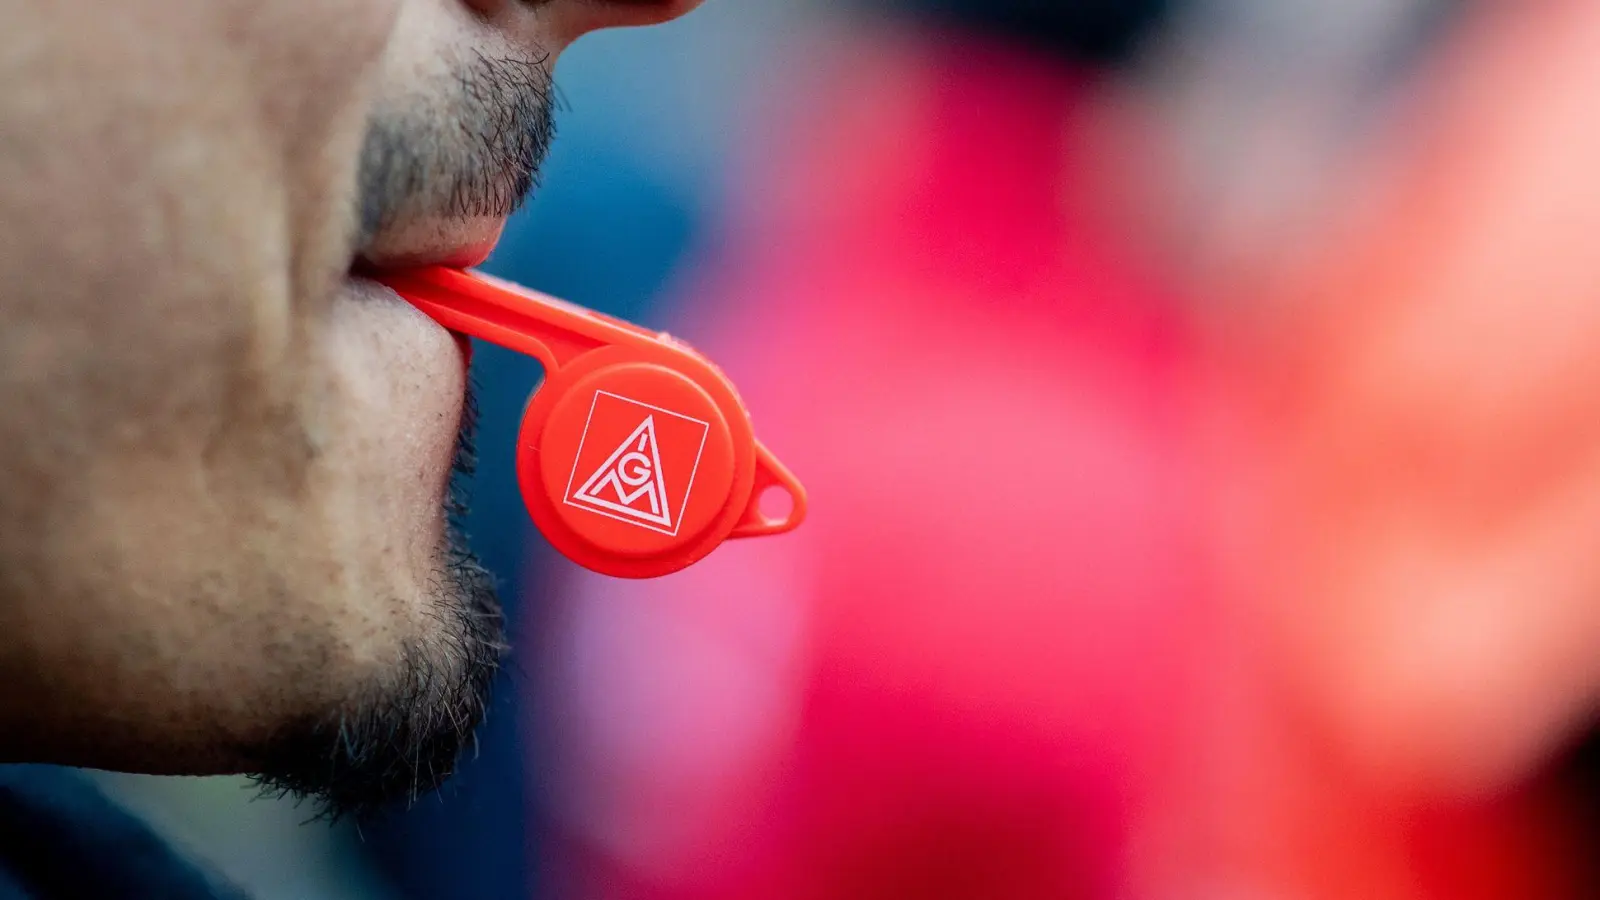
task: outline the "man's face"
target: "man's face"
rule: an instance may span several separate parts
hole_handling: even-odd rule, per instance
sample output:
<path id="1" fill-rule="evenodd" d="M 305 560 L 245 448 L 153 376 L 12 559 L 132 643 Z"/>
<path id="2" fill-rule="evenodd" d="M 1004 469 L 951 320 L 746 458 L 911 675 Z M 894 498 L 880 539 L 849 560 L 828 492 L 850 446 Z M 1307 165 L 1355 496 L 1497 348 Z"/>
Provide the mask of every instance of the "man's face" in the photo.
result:
<path id="1" fill-rule="evenodd" d="M 530 185 L 550 135 L 550 71 L 560 50 L 589 29 L 665 20 L 695 0 L 130 0 L 0 0 L 0 410 L 0 749 L 0 757 L 160 772 L 259 772 L 278 785 L 323 795 L 342 811 L 428 788 L 445 776 L 482 709 L 502 638 L 493 587 L 451 530 L 450 476 L 461 460 L 466 361 L 455 337 L 358 272 L 417 263 L 479 262 Z"/>

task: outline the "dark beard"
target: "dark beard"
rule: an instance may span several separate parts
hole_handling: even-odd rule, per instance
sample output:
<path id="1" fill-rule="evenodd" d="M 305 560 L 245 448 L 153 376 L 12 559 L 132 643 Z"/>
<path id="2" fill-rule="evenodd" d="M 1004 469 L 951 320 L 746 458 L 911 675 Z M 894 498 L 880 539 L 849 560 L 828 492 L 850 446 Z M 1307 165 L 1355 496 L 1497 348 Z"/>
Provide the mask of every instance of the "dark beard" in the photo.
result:
<path id="1" fill-rule="evenodd" d="M 440 786 L 454 772 L 458 759 L 484 717 L 490 688 L 506 648 L 503 619 L 493 578 L 467 549 L 460 527 L 467 508 L 466 483 L 475 469 L 476 390 L 468 385 L 450 490 L 446 503 L 447 535 L 434 578 L 431 609 L 437 628 L 426 644 L 414 641 L 403 648 L 400 662 L 389 678 L 337 714 L 284 729 L 266 750 L 251 754 L 260 762 L 254 778 L 266 796 L 290 795 L 314 801 L 318 818 L 365 817 L 404 800 L 407 804 Z"/>
<path id="2" fill-rule="evenodd" d="M 361 243 L 394 222 L 432 218 L 502 218 L 516 211 L 537 185 L 539 172 L 554 139 L 556 95 L 546 57 L 519 59 L 477 54 L 456 72 L 450 91 L 441 93 L 439 104 L 410 109 L 388 109 L 373 114 L 361 151 L 359 177 Z"/>

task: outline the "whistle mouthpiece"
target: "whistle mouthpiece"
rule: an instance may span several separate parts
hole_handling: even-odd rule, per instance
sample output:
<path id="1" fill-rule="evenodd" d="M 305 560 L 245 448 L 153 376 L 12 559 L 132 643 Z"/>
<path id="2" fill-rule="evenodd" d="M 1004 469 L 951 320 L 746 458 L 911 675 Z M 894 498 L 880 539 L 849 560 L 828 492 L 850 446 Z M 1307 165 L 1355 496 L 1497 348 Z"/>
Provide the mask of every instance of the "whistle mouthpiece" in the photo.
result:
<path id="1" fill-rule="evenodd" d="M 705 557 L 728 539 L 783 534 L 799 526 L 806 513 L 806 491 L 792 473 L 756 439 L 747 409 L 727 377 L 700 353 L 669 336 L 473 271 L 433 267 L 384 274 L 380 280 L 447 328 L 539 359 L 547 375 L 526 406 L 516 448 L 518 479 L 525 505 L 536 526 L 563 555 L 596 572 L 617 577 L 650 578 L 677 572 Z M 788 495 L 787 512 L 779 517 L 762 513 L 762 499 L 774 490 Z"/>

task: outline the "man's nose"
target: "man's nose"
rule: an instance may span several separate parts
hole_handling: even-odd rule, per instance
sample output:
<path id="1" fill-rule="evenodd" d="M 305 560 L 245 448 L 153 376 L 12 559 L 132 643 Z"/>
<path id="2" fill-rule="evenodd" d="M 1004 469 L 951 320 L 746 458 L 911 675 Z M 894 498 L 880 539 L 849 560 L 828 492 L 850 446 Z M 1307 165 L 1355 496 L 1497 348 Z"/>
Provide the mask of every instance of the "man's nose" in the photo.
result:
<path id="1" fill-rule="evenodd" d="M 681 16 L 699 5 L 702 0 L 574 0 L 569 5 L 577 8 L 571 15 L 584 24 L 584 31 L 610 27 L 659 24 Z"/>
<path id="2" fill-rule="evenodd" d="M 486 18 L 515 32 L 535 26 L 548 39 L 555 38 L 562 46 L 589 32 L 606 28 L 658 24 L 681 16 L 699 5 L 702 0 L 463 0 Z"/>

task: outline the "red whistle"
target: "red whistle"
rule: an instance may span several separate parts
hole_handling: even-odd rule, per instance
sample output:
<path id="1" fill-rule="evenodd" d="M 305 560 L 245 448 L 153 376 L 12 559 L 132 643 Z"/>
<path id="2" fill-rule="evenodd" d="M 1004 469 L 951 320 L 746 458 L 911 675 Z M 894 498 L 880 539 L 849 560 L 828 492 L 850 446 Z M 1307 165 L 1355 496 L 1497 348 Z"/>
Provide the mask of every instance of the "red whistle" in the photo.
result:
<path id="1" fill-rule="evenodd" d="M 800 483 L 755 437 L 749 415 L 731 382 L 702 355 L 671 337 L 475 272 L 433 267 L 384 274 L 380 280 L 445 327 L 536 358 L 545 368 L 545 379 L 525 407 L 517 447 L 518 477 L 525 505 L 538 529 L 566 557 L 604 575 L 648 579 L 678 571 L 705 557 L 726 539 L 779 534 L 796 528 L 806 515 L 806 494 Z M 761 497 L 774 487 L 789 494 L 790 511 L 780 519 L 761 513 Z"/>

